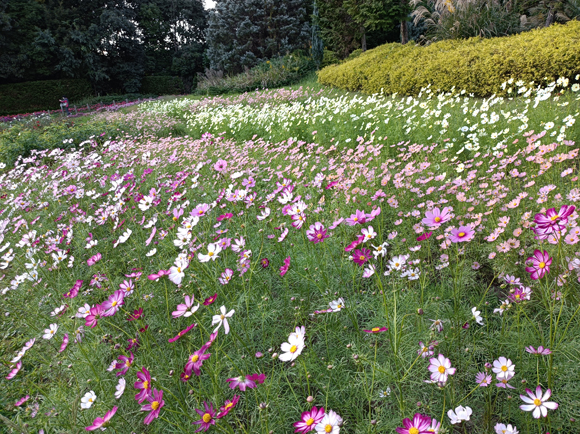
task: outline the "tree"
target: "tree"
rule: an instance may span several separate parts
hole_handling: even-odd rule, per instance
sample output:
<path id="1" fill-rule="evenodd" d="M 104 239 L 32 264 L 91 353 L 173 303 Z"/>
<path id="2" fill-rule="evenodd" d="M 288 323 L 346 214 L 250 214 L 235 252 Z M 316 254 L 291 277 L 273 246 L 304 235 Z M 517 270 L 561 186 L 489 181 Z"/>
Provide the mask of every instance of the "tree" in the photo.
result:
<path id="1" fill-rule="evenodd" d="M 223 71 L 227 73 L 239 73 L 246 68 L 250 68 L 265 60 L 299 49 L 307 50 L 311 34 L 309 19 L 306 0 L 217 0 L 215 9 L 211 11 L 208 19 L 207 42 L 207 56 L 209 60 L 211 69 Z"/>
<path id="2" fill-rule="evenodd" d="M 319 69 L 323 59 L 324 50 L 324 46 L 323 41 L 320 35 L 319 16 L 318 8 L 315 0 L 314 2 L 313 15 L 312 33 L 311 44 L 311 49 L 312 57 L 315 63 L 317 69 Z"/>
<path id="3" fill-rule="evenodd" d="M 361 38 L 360 30 L 360 26 L 356 23 L 343 5 L 343 0 L 318 0 L 317 5 L 319 9 L 319 22 L 321 30 L 321 35 L 325 45 L 330 50 L 336 53 L 339 57 L 344 58 L 348 56 L 348 54 L 359 46 L 359 38 Z"/>

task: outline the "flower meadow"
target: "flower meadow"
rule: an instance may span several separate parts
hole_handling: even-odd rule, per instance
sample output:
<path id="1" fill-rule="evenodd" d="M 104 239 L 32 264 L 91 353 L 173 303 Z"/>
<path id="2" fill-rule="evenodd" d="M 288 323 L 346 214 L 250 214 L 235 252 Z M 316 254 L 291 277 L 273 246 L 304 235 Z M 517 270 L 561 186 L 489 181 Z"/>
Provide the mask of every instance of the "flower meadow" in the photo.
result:
<path id="1" fill-rule="evenodd" d="M 0 173 L 0 269 L 1 317 L 0 419 L 11 432 L 72 433 L 107 429 L 113 432 L 334 433 L 566 433 L 580 431 L 580 352 L 579 339 L 580 237 L 577 126 L 578 110 L 577 87 L 562 79 L 539 88 L 517 82 L 508 83 L 520 97 L 475 99 L 461 92 L 441 94 L 426 88 L 417 99 L 381 95 L 333 94 L 329 89 L 274 90 L 226 97 L 146 103 L 136 113 L 99 115 L 111 120 L 123 117 L 129 127 L 112 141 L 95 135 L 66 149 L 38 150 Z M 169 124 L 181 126 L 183 134 L 154 135 Z"/>

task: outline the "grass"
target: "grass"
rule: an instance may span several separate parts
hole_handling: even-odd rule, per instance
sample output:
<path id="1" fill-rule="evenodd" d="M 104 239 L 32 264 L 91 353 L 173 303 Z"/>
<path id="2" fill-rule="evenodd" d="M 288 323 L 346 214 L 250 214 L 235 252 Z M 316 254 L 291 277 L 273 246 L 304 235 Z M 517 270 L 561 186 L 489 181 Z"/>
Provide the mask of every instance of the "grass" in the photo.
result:
<path id="1" fill-rule="evenodd" d="M 578 418 L 578 297 L 577 242 L 568 237 L 577 225 L 577 212 L 568 217 L 565 234 L 555 243 L 533 239 L 534 214 L 578 202 L 577 93 L 553 88 L 549 98 L 475 99 L 462 95 L 423 95 L 420 99 L 352 94 L 317 86 L 310 79 L 291 89 L 211 98 L 185 98 L 140 105 L 136 112 L 100 114 L 87 122 L 123 127 L 114 141 L 74 139 L 65 152 L 35 151 L 14 170 L 2 172 L 1 224 L 0 265 L 2 304 L 0 319 L 2 365 L 0 414 L 13 432 L 80 432 L 116 405 L 110 428 L 114 432 L 191 432 L 205 402 L 218 408 L 238 394 L 239 403 L 210 429 L 219 432 L 293 432 L 292 424 L 315 405 L 342 416 L 341 433 L 392 432 L 416 412 L 440 421 L 449 432 L 489 433 L 499 423 L 516 425 L 520 432 L 575 432 Z M 133 385 L 143 367 L 151 373 L 153 389 L 164 391 L 160 415 L 147 426 Z M 526 387 L 550 388 L 559 408 L 538 420 L 519 408 Z M 93 329 L 76 315 L 80 307 L 101 305 L 118 290 L 125 294 L 124 303 L 114 315 L 100 318 Z M 505 357 L 515 364 L 514 389 L 496 388 L 496 374 L 484 365 Z M 430 359 L 442 353 L 456 370 L 443 385 L 428 384 Z M 299 326 L 305 326 L 305 347 L 293 362 L 280 361 L 281 346 Z M 554 259 L 546 276 L 532 281 L 524 263 L 539 248 Z M 247 391 L 231 390 L 226 379 L 263 372 L 266 381 Z M 179 379 L 190 357 L 205 346 L 211 355 L 187 382 Z M 422 222 L 429 209 L 451 207 L 454 218 L 435 228 Z M 208 345 L 220 307 L 236 311 L 229 319 L 230 333 L 221 325 L 215 341 Z M 446 412 L 461 405 L 473 408 L 471 419 L 452 426 Z M 187 294 L 201 305 L 192 316 L 172 318 Z M 471 242 L 452 243 L 450 230 L 471 225 L 475 231 Z M 209 257 L 210 244 L 244 239 L 246 245 L 238 253 L 229 247 Z M 107 370 L 115 359 L 133 354 L 134 361 L 123 376 Z M 16 365 L 15 356 L 32 337 L 37 341 L 21 358 L 22 367 L 11 380 L 4 379 Z M 317 222 L 326 228 L 323 242 L 310 242 L 306 231 Z M 358 210 L 370 215 L 364 224 L 349 225 L 344 221 Z M 535 356 L 524 349 L 531 345 L 551 348 L 551 356 Z M 81 409 L 81 398 L 92 389 L 98 398 L 89 409 Z M 494 378 L 490 387 L 479 387 L 474 376 L 483 371 Z M 372 226 L 371 239 L 351 249 L 346 249 Z M 121 398 L 114 397 L 119 378 L 126 378 L 126 388 Z M 531 289 L 530 300 L 520 301 L 515 297 L 521 287 Z M 75 298 L 64 297 L 78 280 L 83 282 Z M 42 339 L 51 323 L 59 326 L 54 338 Z M 287 210 L 283 193 L 291 193 L 296 209 Z M 198 325 L 174 342 L 167 342 L 191 324 Z M 154 275 L 174 267 L 172 280 Z M 226 285 L 218 281 L 229 268 L 233 275 Z M 472 307 L 481 312 L 483 326 L 473 319 Z M 386 256 L 372 254 L 386 241 Z M 135 321 L 127 321 L 140 308 L 144 314 Z M 31 397 L 18 408 L 13 404 L 25 395 Z M 281 272 L 286 257 L 291 261 L 286 273 Z M 176 277 L 177 267 L 184 269 L 181 283 Z M 134 337 L 141 345 L 126 350 Z M 70 342 L 59 353 L 66 332 Z M 369 257 L 361 267 L 352 260 Z M 443 329 L 438 331 L 433 320 L 442 320 Z M 433 235 L 420 242 L 416 238 L 429 232 Z M 422 358 L 423 346 L 434 355 Z M 375 327 L 388 330 L 368 334 Z"/>

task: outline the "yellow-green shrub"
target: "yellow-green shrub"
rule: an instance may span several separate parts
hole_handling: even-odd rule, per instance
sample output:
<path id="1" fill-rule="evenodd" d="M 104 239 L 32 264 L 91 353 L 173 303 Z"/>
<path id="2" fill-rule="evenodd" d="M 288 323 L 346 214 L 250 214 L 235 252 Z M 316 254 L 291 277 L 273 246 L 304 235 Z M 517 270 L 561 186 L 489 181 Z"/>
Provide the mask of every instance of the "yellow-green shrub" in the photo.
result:
<path id="1" fill-rule="evenodd" d="M 318 72 L 319 83 L 350 90 L 358 90 L 368 93 L 377 93 L 382 90 L 388 94 L 396 93 L 408 95 L 417 95 L 421 88 L 430 85 L 433 90 L 450 91 L 453 87 L 480 96 L 505 93 L 501 88 L 502 83 L 512 78 L 526 82 L 534 81 L 538 85 L 562 77 L 572 78 L 580 72 L 580 21 L 571 21 L 564 25 L 556 25 L 511 36 L 487 39 L 475 38 L 464 40 L 447 40 L 434 43 L 428 46 L 419 46 L 412 43 L 404 45 L 396 43 L 382 45 L 340 65 L 330 65 Z"/>

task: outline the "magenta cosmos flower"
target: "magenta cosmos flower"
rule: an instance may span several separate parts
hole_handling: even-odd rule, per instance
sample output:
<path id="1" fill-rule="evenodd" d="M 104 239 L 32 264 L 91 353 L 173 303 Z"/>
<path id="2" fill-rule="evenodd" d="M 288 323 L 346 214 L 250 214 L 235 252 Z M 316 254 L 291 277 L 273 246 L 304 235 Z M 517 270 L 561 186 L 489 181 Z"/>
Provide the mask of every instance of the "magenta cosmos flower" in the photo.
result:
<path id="1" fill-rule="evenodd" d="M 207 431 L 212 425 L 215 425 L 216 421 L 215 417 L 216 413 L 211 402 L 208 406 L 208 403 L 204 401 L 204 410 L 198 409 L 195 410 L 201 418 L 201 419 L 192 423 L 200 426 L 195 432 Z"/>
<path id="2" fill-rule="evenodd" d="M 103 418 L 98 417 L 94 420 L 92 425 L 85 428 L 88 431 L 92 431 L 101 428 L 103 431 L 105 426 L 109 424 L 109 422 L 116 412 L 118 408 L 117 406 L 114 406 L 111 410 L 106 413 Z"/>
<path id="3" fill-rule="evenodd" d="M 416 238 L 416 240 L 420 242 L 426 240 L 430 238 L 432 234 L 432 232 L 427 232 Z"/>
<path id="4" fill-rule="evenodd" d="M 151 387 L 151 377 L 149 372 L 144 366 L 141 371 L 137 373 L 138 380 L 134 383 L 134 387 L 140 391 L 135 395 L 135 399 L 139 402 L 137 403 L 141 403 L 150 395 Z"/>
<path id="5" fill-rule="evenodd" d="M 213 166 L 216 171 L 221 172 L 225 171 L 227 167 L 227 161 L 223 160 L 224 159 L 219 159 Z"/>
<path id="6" fill-rule="evenodd" d="M 119 356 L 118 361 L 119 362 L 115 364 L 115 369 L 119 370 L 116 374 L 116 376 L 120 376 L 126 374 L 128 370 L 132 365 L 134 360 L 134 356 L 130 351 L 130 355 L 129 357 L 124 355 Z"/>
<path id="7" fill-rule="evenodd" d="M 294 423 L 293 426 L 296 428 L 294 432 L 297 433 L 307 433 L 313 430 L 318 423 L 323 419 L 324 415 L 324 406 L 319 409 L 314 405 L 310 411 L 303 412 L 301 416 L 301 420 Z"/>
<path id="8" fill-rule="evenodd" d="M 537 225 L 537 229 L 550 229 L 553 231 L 560 231 L 565 228 L 566 223 L 568 222 L 568 217 L 575 211 L 575 206 L 563 205 L 557 213 L 554 207 L 547 210 L 545 215 L 540 213 L 535 215 L 534 220 Z"/>
<path id="9" fill-rule="evenodd" d="M 197 326 L 197 324 L 195 323 L 193 324 L 192 324 L 183 330 L 178 333 L 175 337 L 169 339 L 168 342 L 171 343 L 175 342 L 183 336 L 193 328 Z"/>
<path id="10" fill-rule="evenodd" d="M 423 224 L 430 227 L 437 227 L 446 222 L 451 220 L 452 216 L 451 209 L 445 206 L 442 211 L 438 208 L 435 208 L 431 211 L 427 211 L 425 214 L 425 218 L 421 220 Z"/>
<path id="11" fill-rule="evenodd" d="M 465 226 L 461 226 L 456 229 L 452 229 L 449 238 L 450 241 L 454 243 L 471 241 L 475 233 L 475 231 L 469 227 Z"/>
<path id="12" fill-rule="evenodd" d="M 539 346 L 536 350 L 533 346 L 530 346 L 525 348 L 526 351 L 531 354 L 542 355 L 548 355 L 552 353 L 552 351 L 548 348 L 544 348 L 543 346 Z"/>
<path id="13" fill-rule="evenodd" d="M 369 330 L 363 330 L 364 332 L 371 333 L 378 333 L 386 331 L 388 329 L 385 327 L 375 327 Z"/>
<path id="14" fill-rule="evenodd" d="M 150 411 L 150 413 L 145 417 L 144 422 L 145 425 L 149 425 L 155 418 L 159 417 L 160 410 L 164 406 L 163 395 L 163 391 L 159 390 L 153 389 L 152 393 L 147 397 L 148 404 L 142 406 L 141 411 Z"/>
<path id="15" fill-rule="evenodd" d="M 328 238 L 327 231 L 324 227 L 321 222 L 317 222 L 310 226 L 306 233 L 308 240 L 314 243 L 324 242 L 324 239 Z"/>
<path id="16" fill-rule="evenodd" d="M 95 264 L 102 259 L 102 257 L 101 253 L 98 253 L 94 255 L 87 260 L 87 265 L 90 266 L 91 266 Z"/>
<path id="17" fill-rule="evenodd" d="M 201 375 L 200 369 L 203 364 L 203 361 L 209 358 L 212 355 L 209 353 L 205 353 L 208 348 L 205 344 L 200 349 L 196 351 L 191 355 L 189 357 L 185 367 L 186 371 L 193 371 L 197 376 Z"/>
<path id="18" fill-rule="evenodd" d="M 526 403 L 519 408 L 524 411 L 531 411 L 534 418 L 547 417 L 547 410 L 556 410 L 559 405 L 555 402 L 546 401 L 551 397 L 551 390 L 549 389 L 543 394 L 539 384 L 534 392 L 529 389 L 525 389 L 528 396 L 520 395 L 520 398 Z"/>
<path id="19" fill-rule="evenodd" d="M 431 423 L 432 419 L 428 416 L 417 413 L 413 416 L 413 421 L 406 417 L 403 421 L 403 427 L 397 427 L 396 429 L 397 433 L 402 434 L 428 434 L 432 432 L 429 430 Z"/>
<path id="20" fill-rule="evenodd" d="M 93 328 L 97 325 L 99 319 L 103 316 L 104 310 L 102 306 L 98 304 L 90 308 L 89 314 L 85 317 L 85 326 L 87 326 Z"/>
<path id="21" fill-rule="evenodd" d="M 356 225 L 357 224 L 364 224 L 366 221 L 366 213 L 362 211 L 358 210 L 356 210 L 355 214 L 353 214 L 348 218 L 346 220 L 347 225 L 352 226 Z"/>
<path id="22" fill-rule="evenodd" d="M 291 257 L 286 257 L 288 258 L 284 259 L 284 264 L 281 268 L 280 266 L 280 276 L 284 276 L 287 272 L 289 268 L 290 262 Z"/>
<path id="23" fill-rule="evenodd" d="M 228 414 L 237 404 L 240 398 L 240 395 L 234 395 L 232 399 L 230 400 L 226 400 L 223 406 L 221 408 L 220 406 L 220 411 L 217 415 L 216 418 L 218 419 L 222 418 Z"/>
<path id="24" fill-rule="evenodd" d="M 353 252 L 353 260 L 357 265 L 362 266 L 369 260 L 371 256 L 371 251 L 368 249 L 364 248 L 362 249 L 358 249 Z"/>
<path id="25" fill-rule="evenodd" d="M 549 267 L 552 263 L 552 259 L 546 251 L 540 252 L 542 251 L 535 249 L 533 256 L 526 259 L 526 263 L 532 263 L 524 269 L 531 274 L 530 277 L 533 280 L 537 280 L 541 278 L 550 271 Z"/>

